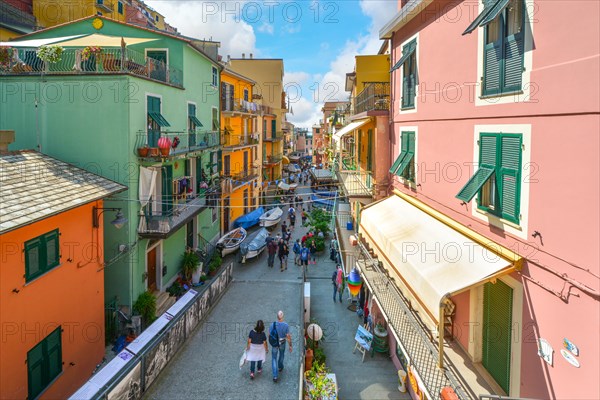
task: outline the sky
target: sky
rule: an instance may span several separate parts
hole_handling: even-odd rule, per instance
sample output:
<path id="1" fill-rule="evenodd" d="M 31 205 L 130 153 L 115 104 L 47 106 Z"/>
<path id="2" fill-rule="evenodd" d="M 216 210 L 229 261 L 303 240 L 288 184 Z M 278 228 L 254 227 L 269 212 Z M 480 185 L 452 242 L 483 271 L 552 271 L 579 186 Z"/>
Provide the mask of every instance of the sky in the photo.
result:
<path id="1" fill-rule="evenodd" d="M 397 0 L 346 0 L 330 1 L 326 0 L 222 1 L 146 0 L 147 4 L 162 14 L 167 22 L 178 29 L 181 34 L 201 39 L 209 39 L 221 42 L 220 53 L 225 60 L 228 54 L 233 58 L 240 58 L 244 52 L 247 58 L 251 52 L 255 58 L 282 58 L 284 62 L 284 87 L 294 114 L 288 114 L 287 119 L 298 127 L 310 128 L 322 118 L 321 108 L 324 101 L 348 100 L 349 94 L 344 91 L 345 74 L 353 71 L 355 55 L 377 54 L 382 42 L 378 36 L 379 29 L 394 16 L 397 10 Z"/>

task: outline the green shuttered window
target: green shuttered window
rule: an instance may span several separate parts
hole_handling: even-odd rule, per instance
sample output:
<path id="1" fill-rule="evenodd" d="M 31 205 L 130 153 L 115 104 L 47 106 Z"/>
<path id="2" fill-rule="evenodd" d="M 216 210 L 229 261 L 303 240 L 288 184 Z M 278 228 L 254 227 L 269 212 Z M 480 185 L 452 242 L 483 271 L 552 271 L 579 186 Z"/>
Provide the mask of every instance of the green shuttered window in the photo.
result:
<path id="1" fill-rule="evenodd" d="M 59 248 L 59 230 L 57 229 L 25 242 L 24 246 L 25 256 L 25 275 L 27 283 L 32 280 L 59 265 L 60 261 Z"/>
<path id="2" fill-rule="evenodd" d="M 391 173 L 410 181 L 415 182 L 414 175 L 415 136 L 415 132 L 401 132 L 401 152 L 390 169 Z"/>
<path id="3" fill-rule="evenodd" d="M 62 371 L 62 356 L 61 327 L 59 326 L 38 344 L 28 351 L 27 356 L 28 382 L 28 399 L 34 399 L 40 395 Z"/>
<path id="4" fill-rule="evenodd" d="M 161 115 L 161 99 L 157 97 L 147 96 L 147 117 L 148 139 L 147 137 L 149 147 L 158 147 L 158 140 L 160 137 L 160 129 L 164 127 L 170 127 L 170 125 L 165 118 Z"/>
<path id="5" fill-rule="evenodd" d="M 479 168 L 455 197 L 465 202 L 470 202 L 478 193 L 478 208 L 514 223 L 520 224 L 520 183 L 522 156 L 521 158 L 522 135 L 515 134 L 481 133 L 479 143 Z"/>
<path id="6" fill-rule="evenodd" d="M 499 279 L 495 284 L 489 283 L 484 284 L 483 317 L 482 360 L 482 364 L 499 385 L 506 393 L 510 393 L 510 372 L 511 350 L 511 336 L 512 314 L 513 289 Z"/>
<path id="7" fill-rule="evenodd" d="M 414 39 L 403 47 L 403 56 L 401 62 L 403 59 L 402 90 L 402 96 L 401 109 L 410 109 L 415 107 L 415 102 L 417 78 L 416 39 Z"/>
<path id="8" fill-rule="evenodd" d="M 171 214 L 173 207 L 173 169 L 172 165 L 167 165 L 162 167 L 161 175 L 162 179 L 161 183 L 162 185 L 162 215 L 167 216 Z"/>

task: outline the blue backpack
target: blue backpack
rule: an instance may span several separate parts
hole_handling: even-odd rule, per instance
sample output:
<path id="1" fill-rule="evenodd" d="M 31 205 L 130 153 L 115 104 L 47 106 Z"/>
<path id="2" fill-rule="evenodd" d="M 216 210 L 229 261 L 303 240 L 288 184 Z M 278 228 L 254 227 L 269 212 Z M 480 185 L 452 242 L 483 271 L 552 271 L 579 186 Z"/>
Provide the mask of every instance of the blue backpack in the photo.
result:
<path id="1" fill-rule="evenodd" d="M 301 253 L 301 259 L 304 261 L 308 260 L 309 252 L 308 248 L 304 247 L 306 248 L 302 248 Z"/>
<path id="2" fill-rule="evenodd" d="M 279 336 L 276 327 L 276 322 L 273 322 L 269 334 L 269 343 L 274 347 L 279 347 Z"/>
<path id="3" fill-rule="evenodd" d="M 301 250 L 301 248 L 298 242 L 295 242 L 293 248 L 294 253 L 299 254 Z"/>

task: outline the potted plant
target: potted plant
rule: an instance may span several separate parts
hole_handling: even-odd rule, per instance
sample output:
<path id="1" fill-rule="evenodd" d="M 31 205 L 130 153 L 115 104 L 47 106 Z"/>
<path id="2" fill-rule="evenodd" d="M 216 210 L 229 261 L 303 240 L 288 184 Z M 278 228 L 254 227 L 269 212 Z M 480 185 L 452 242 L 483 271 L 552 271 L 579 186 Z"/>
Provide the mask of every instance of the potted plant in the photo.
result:
<path id="1" fill-rule="evenodd" d="M 149 146 L 145 144 L 137 149 L 138 151 L 138 155 L 141 157 L 147 157 L 150 151 L 150 150 Z"/>
<path id="2" fill-rule="evenodd" d="M 160 152 L 162 156 L 168 156 L 170 152 L 170 149 L 172 144 L 171 140 L 167 137 L 163 136 L 158 139 L 158 147 Z"/>
<path id="3" fill-rule="evenodd" d="M 209 274 L 213 277 L 216 273 L 217 269 L 221 266 L 222 262 L 222 259 L 220 255 L 216 254 L 215 255 L 209 264 L 208 269 L 209 267 Z"/>
<path id="4" fill-rule="evenodd" d="M 184 276 L 187 281 L 191 281 L 196 284 L 199 282 L 200 277 L 199 258 L 197 254 L 191 249 L 187 249 L 184 253 L 182 261 L 182 268 Z"/>
<path id="5" fill-rule="evenodd" d="M 37 56 L 45 63 L 45 67 L 48 68 L 50 63 L 51 64 L 57 63 L 61 61 L 61 57 L 64 50 L 63 47 L 56 45 L 50 45 L 48 46 L 44 45 L 39 47 L 36 51 Z"/>
<path id="6" fill-rule="evenodd" d="M 10 63 L 12 56 L 12 54 L 14 50 L 10 47 L 0 47 L 0 70 L 3 71 L 8 71 L 10 67 Z"/>
<path id="7" fill-rule="evenodd" d="M 314 399 L 335 398 L 337 397 L 336 386 L 333 380 L 327 376 L 329 372 L 324 363 L 320 363 L 315 360 L 313 363 L 312 368 L 304 373 L 306 382 L 305 389 L 305 399 Z"/>
<path id="8" fill-rule="evenodd" d="M 100 47 L 94 46 L 86 46 L 82 51 L 81 55 L 82 61 L 87 61 L 90 57 L 94 56 L 97 62 L 99 61 L 104 50 Z"/>
<path id="9" fill-rule="evenodd" d="M 140 315 L 141 315 L 144 328 L 150 325 L 156 318 L 156 297 L 150 292 L 147 291 L 139 295 L 138 299 L 134 302 L 133 306 L 133 310 Z"/>

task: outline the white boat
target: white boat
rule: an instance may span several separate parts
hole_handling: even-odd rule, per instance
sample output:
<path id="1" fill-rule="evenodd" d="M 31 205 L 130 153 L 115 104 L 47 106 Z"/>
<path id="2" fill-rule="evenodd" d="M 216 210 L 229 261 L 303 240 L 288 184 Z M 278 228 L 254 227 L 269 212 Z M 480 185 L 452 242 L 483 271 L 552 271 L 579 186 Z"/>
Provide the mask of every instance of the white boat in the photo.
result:
<path id="1" fill-rule="evenodd" d="M 242 264 L 246 262 L 246 260 L 256 257 L 266 248 L 267 244 L 266 238 L 270 235 L 266 228 L 262 228 L 248 236 L 248 240 L 241 244 L 240 251 L 242 256 L 241 261 Z"/>
<path id="2" fill-rule="evenodd" d="M 245 229 L 241 227 L 232 230 L 219 239 L 216 246 L 221 252 L 221 256 L 223 257 L 229 254 L 233 253 L 238 250 L 241 244 L 247 237 L 247 233 Z"/>
<path id="3" fill-rule="evenodd" d="M 280 221 L 282 217 L 283 213 L 282 209 L 278 207 L 270 209 L 259 218 L 259 223 L 261 227 L 269 227 L 277 225 Z"/>

